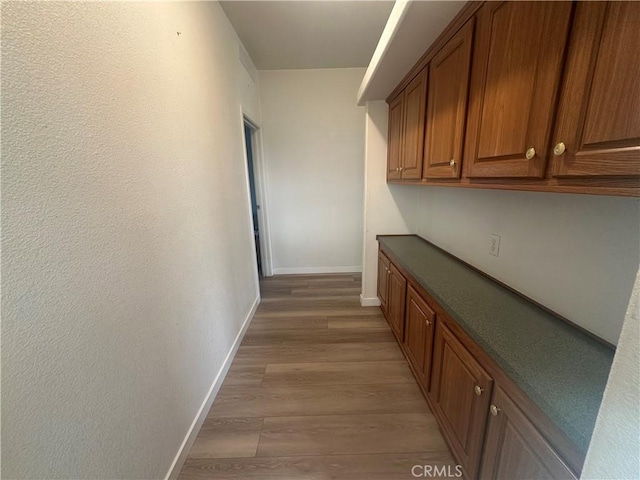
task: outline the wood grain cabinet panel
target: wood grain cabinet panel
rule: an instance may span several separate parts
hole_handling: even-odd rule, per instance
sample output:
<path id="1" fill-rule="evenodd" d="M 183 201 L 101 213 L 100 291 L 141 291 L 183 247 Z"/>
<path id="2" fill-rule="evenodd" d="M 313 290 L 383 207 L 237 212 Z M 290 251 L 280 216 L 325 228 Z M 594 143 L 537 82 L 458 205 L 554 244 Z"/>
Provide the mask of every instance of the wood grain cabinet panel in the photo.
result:
<path id="1" fill-rule="evenodd" d="M 475 178 L 489 177 L 542 178 L 545 174 L 548 157 L 548 148 L 573 5 L 571 2 L 487 2 L 478 13 L 465 150 L 466 177 Z"/>
<path id="2" fill-rule="evenodd" d="M 511 399 L 498 387 L 493 395 L 482 462 L 482 466 L 479 478 L 490 480 L 535 479 L 577 479 L 574 474 Z"/>
<path id="3" fill-rule="evenodd" d="M 381 308 L 385 316 L 388 311 L 388 280 L 390 273 L 389 267 L 390 263 L 389 259 L 381 252 L 378 253 L 378 274 L 377 293 L 381 303 Z"/>
<path id="4" fill-rule="evenodd" d="M 423 386 L 428 391 L 431 374 L 432 355 L 436 316 L 433 311 L 420 296 L 413 287 L 409 286 L 407 292 L 404 344 L 408 359 L 412 364 L 415 372 Z"/>
<path id="5" fill-rule="evenodd" d="M 389 104 L 388 140 L 387 180 L 401 178 L 400 166 L 401 166 L 404 123 L 404 95 L 401 94 Z"/>
<path id="6" fill-rule="evenodd" d="M 401 176 L 402 179 L 420 179 L 422 175 L 424 137 L 427 82 L 427 70 L 423 69 L 412 81 L 406 88 L 404 94 L 405 123 L 404 126 L 404 140 L 402 153 Z"/>
<path id="7" fill-rule="evenodd" d="M 431 387 L 430 393 L 434 409 L 451 447 L 469 478 L 476 478 L 481 456 L 486 420 L 493 381 L 483 368 L 444 324 L 440 320 L 436 327 L 435 346 Z"/>
<path id="8" fill-rule="evenodd" d="M 495 364 L 488 358 L 486 353 L 453 321 L 436 301 L 418 285 L 411 272 L 395 265 L 381 248 L 379 252 L 378 290 L 385 316 L 400 345 L 425 396 L 451 451 L 469 479 L 576 479 L 575 472 L 581 468 L 583 458 L 574 457 L 574 448 L 567 439 Z"/>
<path id="9" fill-rule="evenodd" d="M 407 284 L 406 279 L 394 265 L 390 262 L 390 274 L 388 278 L 388 311 L 387 318 L 391 327 L 399 342 L 402 343 L 404 336 L 405 310 L 405 303 Z"/>
<path id="10" fill-rule="evenodd" d="M 565 78 L 559 105 L 556 130 L 553 141 L 556 146 L 553 173 L 555 177 L 632 176 L 640 177 L 640 2 L 578 2 L 576 9 L 566 66 Z"/>
<path id="11" fill-rule="evenodd" d="M 466 125 L 467 105 L 474 24 L 474 17 L 432 58 L 429 66 L 427 114 L 423 178 L 460 178 L 464 133 Z"/>

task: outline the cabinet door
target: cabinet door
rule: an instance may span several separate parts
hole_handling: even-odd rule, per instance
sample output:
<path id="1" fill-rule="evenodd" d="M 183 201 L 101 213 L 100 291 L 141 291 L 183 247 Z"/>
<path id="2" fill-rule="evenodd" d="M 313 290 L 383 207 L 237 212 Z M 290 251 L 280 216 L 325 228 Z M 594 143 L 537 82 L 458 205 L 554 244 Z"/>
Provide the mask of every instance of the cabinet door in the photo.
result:
<path id="1" fill-rule="evenodd" d="M 393 264 L 390 264 L 390 271 L 388 289 L 388 320 L 393 331 L 400 342 L 403 342 L 406 287 L 406 280 Z"/>
<path id="2" fill-rule="evenodd" d="M 543 178 L 546 169 L 550 136 L 573 2 L 489 2 L 482 7 L 478 15 L 470 97 L 469 115 L 465 150 L 466 176 L 471 177 L 516 177 Z"/>
<path id="3" fill-rule="evenodd" d="M 377 291 L 378 297 L 381 302 L 381 308 L 385 315 L 388 310 L 388 279 L 390 274 L 389 265 L 390 263 L 387 257 L 381 252 L 379 252 L 378 259 L 378 280 Z"/>
<path id="4" fill-rule="evenodd" d="M 429 385 L 431 373 L 432 354 L 435 325 L 435 313 L 412 287 L 408 285 L 407 295 L 404 343 L 406 348 L 407 355 L 421 381 L 428 391 Z"/>
<path id="5" fill-rule="evenodd" d="M 522 412 L 500 388 L 496 388 L 492 401 L 483 456 L 480 478 L 485 479 L 500 479 L 509 480 L 521 478 L 542 479 L 576 479 L 575 475 L 561 459 Z"/>
<path id="6" fill-rule="evenodd" d="M 405 89 L 405 98 L 404 102 L 405 118 L 401 168 L 401 175 L 403 179 L 420 179 L 422 175 L 423 152 L 425 120 L 427 82 L 427 69 L 425 68 L 417 75 Z"/>
<path id="7" fill-rule="evenodd" d="M 433 376 L 431 384 L 431 395 L 436 413 L 441 421 L 441 425 L 452 449 L 460 461 L 469 478 L 476 478 L 478 470 L 486 421 L 493 382 L 490 377 L 473 357 L 444 324 L 439 320 L 436 329 Z"/>
<path id="8" fill-rule="evenodd" d="M 564 84 L 559 106 L 557 125 L 553 141 L 555 146 L 554 176 L 640 176 L 640 74 L 640 2 L 578 2 L 570 43 Z"/>
<path id="9" fill-rule="evenodd" d="M 388 158 L 387 179 L 397 179 L 401 178 L 401 173 L 400 169 L 401 165 L 404 122 L 404 94 L 402 93 L 391 102 L 389 106 L 388 129 Z"/>
<path id="10" fill-rule="evenodd" d="M 474 23 L 473 17 L 431 60 L 429 70 L 425 148 L 423 177 L 428 178 L 460 178 L 464 133 L 466 125 L 467 104 Z"/>

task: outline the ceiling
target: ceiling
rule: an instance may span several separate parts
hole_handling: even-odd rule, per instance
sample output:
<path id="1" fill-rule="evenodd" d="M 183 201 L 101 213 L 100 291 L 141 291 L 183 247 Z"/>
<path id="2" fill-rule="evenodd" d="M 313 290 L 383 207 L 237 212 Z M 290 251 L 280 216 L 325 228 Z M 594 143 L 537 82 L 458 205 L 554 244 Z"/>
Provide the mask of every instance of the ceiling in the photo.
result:
<path id="1" fill-rule="evenodd" d="M 366 67 L 367 67 L 393 7 L 394 1 L 221 1 L 222 7 L 258 70 Z"/>
<path id="2" fill-rule="evenodd" d="M 431 1 L 399 1 L 394 7 L 366 73 L 358 95 L 358 103 L 363 106 L 366 101 L 385 99 L 441 33 L 466 3 L 465 1 Z"/>

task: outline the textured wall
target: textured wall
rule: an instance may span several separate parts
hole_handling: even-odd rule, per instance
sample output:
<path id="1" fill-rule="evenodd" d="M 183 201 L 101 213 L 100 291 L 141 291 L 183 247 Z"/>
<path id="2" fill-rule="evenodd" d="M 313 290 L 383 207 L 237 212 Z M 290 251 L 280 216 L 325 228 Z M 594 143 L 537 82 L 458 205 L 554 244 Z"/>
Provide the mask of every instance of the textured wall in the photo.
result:
<path id="1" fill-rule="evenodd" d="M 638 414 L 640 409 L 640 272 L 639 270 L 632 294 L 608 381 L 581 477 L 583 479 L 640 479 L 640 418 Z"/>
<path id="2" fill-rule="evenodd" d="M 356 93 L 365 71 L 361 68 L 346 69 L 259 71 L 263 126 L 262 130 L 264 158 L 266 169 L 274 273 L 297 273 L 319 271 L 352 271 L 361 269 L 362 255 L 363 197 L 364 108 L 356 105 Z"/>
<path id="3" fill-rule="evenodd" d="M 639 199 L 582 195 L 441 188 L 421 188 L 416 232 L 420 235 L 615 345 L 618 338 L 640 259 L 640 203 Z M 501 235 L 499 258 L 489 254 L 490 238 L 493 233 Z"/>
<path id="4" fill-rule="evenodd" d="M 54 2 L 4 2 L 2 8 L 2 478 L 163 478 L 257 295 L 241 125 L 240 99 L 256 97 L 240 91 L 237 39 L 218 3 Z"/>

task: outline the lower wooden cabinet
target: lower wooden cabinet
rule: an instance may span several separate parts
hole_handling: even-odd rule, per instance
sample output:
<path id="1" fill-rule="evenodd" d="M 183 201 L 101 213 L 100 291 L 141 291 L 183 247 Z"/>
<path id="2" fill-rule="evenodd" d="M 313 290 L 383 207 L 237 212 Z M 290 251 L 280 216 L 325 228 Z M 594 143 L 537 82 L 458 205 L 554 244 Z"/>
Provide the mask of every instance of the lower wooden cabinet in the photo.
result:
<path id="1" fill-rule="evenodd" d="M 407 357 L 414 369 L 415 373 L 425 390 L 429 390 L 431 371 L 432 356 L 436 314 L 420 296 L 412 286 L 408 286 L 405 319 L 405 327 L 404 344 Z"/>
<path id="2" fill-rule="evenodd" d="M 547 439 L 539 431 L 551 431 L 532 420 L 540 421 L 539 412 L 535 413 L 522 394 L 509 396 L 510 392 L 519 392 L 518 388 L 479 351 L 480 347 L 463 332 L 448 315 L 415 281 L 409 272 L 394 265 L 392 258 L 379 251 L 378 290 L 382 310 L 392 329 L 434 414 L 442 433 L 458 463 L 468 479 L 573 479 L 577 478 L 552 445 L 555 432 Z M 520 404 L 510 398 L 520 398 Z"/>
<path id="3" fill-rule="evenodd" d="M 450 446 L 458 458 L 464 470 L 470 478 L 476 478 L 482 451 L 483 438 L 493 381 L 489 375 L 446 326 L 440 321 L 436 329 L 435 347 L 432 376 L 431 397 L 434 409 L 449 440 Z"/>
<path id="4" fill-rule="evenodd" d="M 390 262 L 390 273 L 388 277 L 388 298 L 387 319 L 399 342 L 403 341 L 404 335 L 405 303 L 407 283 L 404 277 L 394 265 Z"/>
<path id="5" fill-rule="evenodd" d="M 576 477 L 523 413 L 501 388 L 497 387 L 492 398 L 480 476 L 483 480 L 496 479 L 510 480 L 519 478 L 536 479 L 576 479 Z"/>
<path id="6" fill-rule="evenodd" d="M 388 278 L 390 274 L 389 265 L 390 267 L 390 262 L 388 258 L 381 252 L 379 252 L 378 259 L 378 275 L 377 292 L 381 303 L 381 307 L 382 311 L 386 314 L 388 310 Z"/>

